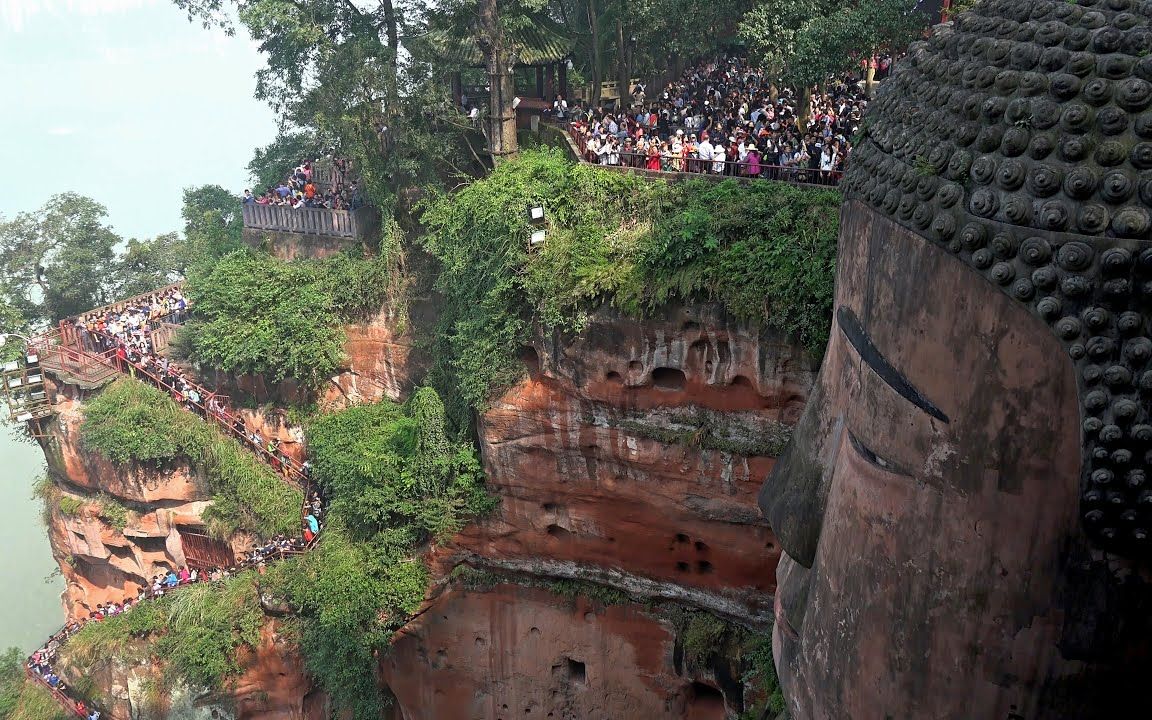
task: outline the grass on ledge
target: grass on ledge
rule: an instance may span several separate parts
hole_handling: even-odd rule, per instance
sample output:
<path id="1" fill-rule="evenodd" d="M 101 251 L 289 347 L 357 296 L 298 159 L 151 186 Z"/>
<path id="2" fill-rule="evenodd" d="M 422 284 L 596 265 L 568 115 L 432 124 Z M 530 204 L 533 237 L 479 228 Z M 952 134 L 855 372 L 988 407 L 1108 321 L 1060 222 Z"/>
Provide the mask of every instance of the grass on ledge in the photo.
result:
<path id="1" fill-rule="evenodd" d="M 181 408 L 164 393 L 138 380 L 121 377 L 86 403 L 80 431 L 83 446 L 121 465 L 136 462 L 155 464 L 170 460 L 183 459 L 204 470 L 214 504 L 203 513 L 209 529 L 215 536 L 226 537 L 237 531 L 248 531 L 267 538 L 277 533 L 294 533 L 298 528 L 302 493 L 282 481 L 273 471 L 233 439 L 224 435 L 212 424 Z M 101 514 L 119 523 L 122 515 L 107 503 L 101 503 Z"/>

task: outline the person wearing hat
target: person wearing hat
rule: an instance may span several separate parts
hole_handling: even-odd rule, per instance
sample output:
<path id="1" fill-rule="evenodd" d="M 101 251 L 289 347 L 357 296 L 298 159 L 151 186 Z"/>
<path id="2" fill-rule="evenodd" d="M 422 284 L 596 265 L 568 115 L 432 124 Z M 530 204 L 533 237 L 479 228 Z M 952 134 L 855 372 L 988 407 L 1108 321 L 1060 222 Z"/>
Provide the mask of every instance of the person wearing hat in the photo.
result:
<path id="1" fill-rule="evenodd" d="M 743 161 L 743 165 L 745 173 L 748 177 L 759 177 L 761 172 L 760 155 L 757 147 L 753 142 L 745 146 L 745 155 Z"/>

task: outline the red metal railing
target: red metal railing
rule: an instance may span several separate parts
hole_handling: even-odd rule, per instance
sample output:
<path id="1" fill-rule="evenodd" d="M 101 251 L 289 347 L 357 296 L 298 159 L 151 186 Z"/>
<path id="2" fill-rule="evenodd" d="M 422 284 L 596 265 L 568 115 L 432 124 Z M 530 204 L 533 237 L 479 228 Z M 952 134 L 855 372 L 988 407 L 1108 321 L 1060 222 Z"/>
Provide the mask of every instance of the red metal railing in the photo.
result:
<path id="1" fill-rule="evenodd" d="M 109 335 L 101 334 L 100 338 L 109 349 L 101 350 L 85 347 L 85 342 L 77 327 L 77 320 L 85 316 L 116 311 L 180 287 L 183 283 L 175 283 L 166 287 L 93 310 L 61 322 L 58 329 L 35 336 L 29 346 L 38 353 L 41 367 L 60 376 L 65 380 L 80 380 L 95 385 L 119 374 L 126 374 L 146 381 L 170 395 L 178 405 L 214 423 L 224 432 L 256 454 L 259 459 L 273 468 L 281 479 L 298 484 L 304 492 L 299 520 L 305 525 L 305 518 L 311 511 L 310 497 L 313 487 L 309 473 L 302 465 L 283 453 L 272 452 L 261 442 L 253 443 L 242 419 L 228 408 L 225 396 L 208 391 L 198 384 L 185 380 L 188 389 L 194 390 L 200 400 L 194 400 L 143 363 L 121 357 L 119 340 Z M 47 689 L 67 713 L 83 718 L 87 718 L 87 707 L 58 688 L 53 688 L 46 679 L 26 665 L 26 674 Z M 303 554 L 315 547 L 323 531 L 323 526 L 301 549 L 278 546 L 259 561 L 276 560 Z M 70 636 L 62 629 L 60 644 Z M 88 344 L 93 344 L 94 334 L 89 333 Z M 184 586 L 178 585 L 164 591 L 168 592 Z"/>
<path id="2" fill-rule="evenodd" d="M 572 123 L 567 126 L 568 134 L 581 161 L 609 169 L 658 174 L 675 177 L 700 177 L 720 180 L 728 178 L 773 180 L 808 186 L 835 187 L 843 173 L 839 171 L 824 171 L 806 167 L 771 165 L 763 163 L 752 164 L 747 161 L 709 160 L 693 157 L 683 153 L 679 156 L 652 155 L 618 150 L 610 154 L 619 158 L 618 162 L 607 164 L 600 162 L 600 156 L 588 148 L 589 136 L 579 125 Z"/>

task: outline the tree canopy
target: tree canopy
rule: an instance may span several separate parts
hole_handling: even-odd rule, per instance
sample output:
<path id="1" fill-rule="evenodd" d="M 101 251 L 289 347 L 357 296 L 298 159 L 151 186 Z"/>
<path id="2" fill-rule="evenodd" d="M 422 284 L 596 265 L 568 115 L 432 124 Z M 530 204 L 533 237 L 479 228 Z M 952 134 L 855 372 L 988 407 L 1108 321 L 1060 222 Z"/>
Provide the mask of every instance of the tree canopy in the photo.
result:
<path id="1" fill-rule="evenodd" d="M 10 220 L 0 219 L 0 322 L 5 330 L 16 331 L 54 322 L 129 295 L 165 284 L 181 274 L 184 266 L 183 242 L 173 234 L 142 240 L 121 238 L 106 222 L 107 210 L 95 200 L 73 193 L 64 193 L 52 197 L 39 210 L 19 213 Z"/>

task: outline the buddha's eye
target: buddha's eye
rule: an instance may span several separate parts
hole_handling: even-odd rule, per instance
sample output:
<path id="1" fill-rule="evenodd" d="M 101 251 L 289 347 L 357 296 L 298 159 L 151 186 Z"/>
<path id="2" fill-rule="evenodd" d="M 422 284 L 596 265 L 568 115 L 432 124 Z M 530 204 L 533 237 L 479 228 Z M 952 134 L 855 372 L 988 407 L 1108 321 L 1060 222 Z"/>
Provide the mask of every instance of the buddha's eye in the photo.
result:
<path id="1" fill-rule="evenodd" d="M 860 441 L 855 434 L 849 430 L 848 434 L 850 442 L 855 452 L 862 458 L 871 464 L 888 472 L 903 475 L 908 475 L 893 463 L 876 453 Z"/>

